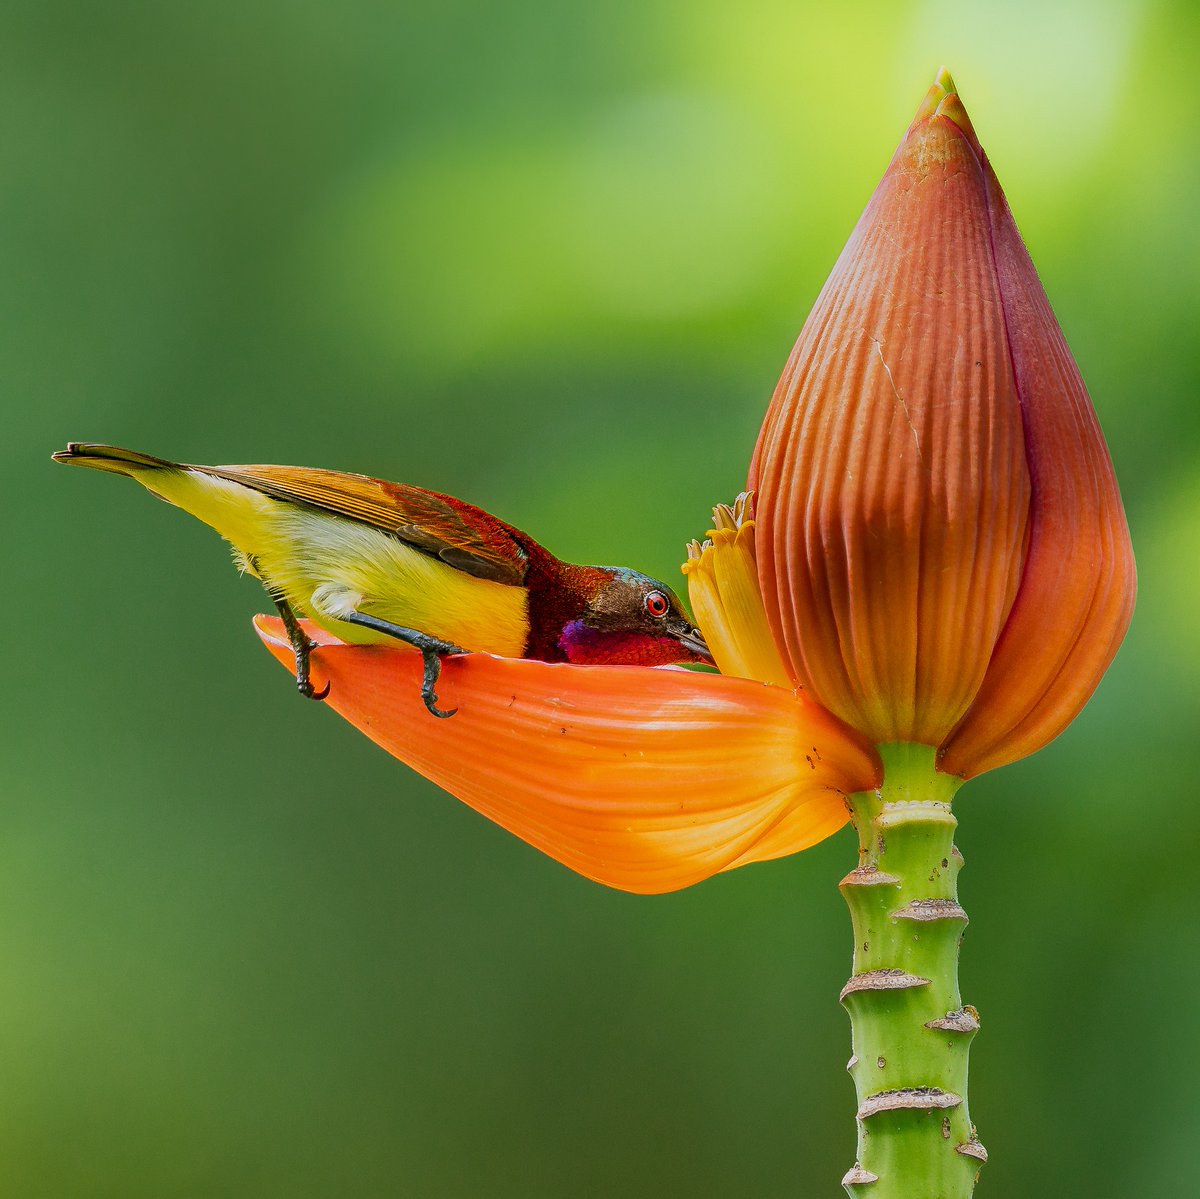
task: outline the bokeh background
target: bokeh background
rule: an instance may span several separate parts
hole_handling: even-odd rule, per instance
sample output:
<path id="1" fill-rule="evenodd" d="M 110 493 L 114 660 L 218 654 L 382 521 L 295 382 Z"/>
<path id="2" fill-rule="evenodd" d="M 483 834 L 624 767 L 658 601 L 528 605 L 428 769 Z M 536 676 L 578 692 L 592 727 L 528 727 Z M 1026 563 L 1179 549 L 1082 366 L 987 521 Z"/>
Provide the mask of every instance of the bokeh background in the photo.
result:
<path id="1" fill-rule="evenodd" d="M 209 530 L 126 483 L 52 467 L 47 456 L 70 439 L 109 441 L 195 462 L 281 461 L 356 470 L 444 489 L 492 509 L 573 560 L 626 562 L 670 578 L 713 503 L 738 492 L 767 397 L 805 314 L 939 63 L 952 68 L 1094 395 L 1121 478 L 1142 570 L 1140 608 L 1117 663 L 1076 726 L 1037 757 L 970 784 L 958 803 L 969 913 L 962 986 L 985 1020 L 973 1054 L 972 1111 L 991 1154 L 980 1195 L 1194 1194 L 1197 962 L 1200 482 L 1200 316 L 1198 10 L 1187 0 L 1109 0 L 801 5 L 780 0 L 454 3 L 8 0 L 1 15 L 0 302 L 5 648 L 0 660 L 0 1194 L 33 1197 L 833 1196 L 854 1152 L 848 1023 L 835 998 L 849 966 L 848 920 L 835 884 L 855 858 L 850 830 L 807 853 L 652 900 L 610 892 L 571 874 L 408 772 L 320 706 L 301 702 L 249 627 L 264 601 Z"/>

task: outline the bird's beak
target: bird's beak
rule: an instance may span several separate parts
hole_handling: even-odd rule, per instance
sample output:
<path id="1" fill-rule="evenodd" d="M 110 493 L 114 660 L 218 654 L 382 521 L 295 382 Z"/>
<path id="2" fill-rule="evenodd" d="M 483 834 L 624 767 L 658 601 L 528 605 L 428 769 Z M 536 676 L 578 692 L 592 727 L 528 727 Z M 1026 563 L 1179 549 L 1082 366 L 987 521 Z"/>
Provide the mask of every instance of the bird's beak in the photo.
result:
<path id="1" fill-rule="evenodd" d="M 702 633 L 699 629 L 686 624 L 681 624 L 673 633 L 676 640 L 682 645 L 694 653 L 698 658 L 707 663 L 712 664 L 714 660 Z"/>

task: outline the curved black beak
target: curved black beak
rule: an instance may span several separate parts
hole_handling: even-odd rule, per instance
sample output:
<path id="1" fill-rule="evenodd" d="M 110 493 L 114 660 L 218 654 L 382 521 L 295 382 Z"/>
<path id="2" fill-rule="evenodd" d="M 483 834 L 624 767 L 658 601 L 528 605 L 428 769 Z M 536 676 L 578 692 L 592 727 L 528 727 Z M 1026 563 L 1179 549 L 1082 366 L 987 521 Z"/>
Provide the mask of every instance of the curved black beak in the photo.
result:
<path id="1" fill-rule="evenodd" d="M 689 624 L 684 623 L 672 630 L 672 634 L 678 642 L 693 653 L 704 662 L 712 664 L 714 660 L 701 631 Z"/>

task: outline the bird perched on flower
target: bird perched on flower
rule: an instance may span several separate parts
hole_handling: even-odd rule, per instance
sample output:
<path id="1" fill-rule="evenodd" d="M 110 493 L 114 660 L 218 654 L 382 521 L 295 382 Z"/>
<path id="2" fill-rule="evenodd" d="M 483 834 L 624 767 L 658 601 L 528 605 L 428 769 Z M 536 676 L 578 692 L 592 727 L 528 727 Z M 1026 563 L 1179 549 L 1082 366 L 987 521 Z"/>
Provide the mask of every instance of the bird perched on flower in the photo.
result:
<path id="1" fill-rule="evenodd" d="M 882 747 L 918 746 L 949 786 L 1037 751 L 1070 724 L 1095 689 L 1129 626 L 1136 589 L 1134 556 L 1115 474 L 1092 404 L 993 171 L 949 74 L 943 70 L 925 97 L 803 329 L 776 388 L 747 475 L 748 500 L 717 508 L 707 540 L 692 547 L 686 569 L 692 607 L 721 675 L 674 672 L 650 685 L 645 671 L 559 671 L 537 662 L 462 659 L 447 682 L 463 708 L 453 730 L 416 728 L 404 696 L 418 667 L 410 654 L 370 655 L 320 634 L 319 663 L 335 683 L 331 706 L 394 755 L 573 870 L 635 893 L 674 890 L 734 867 L 797 852 L 833 833 L 851 817 L 845 797 L 872 793 L 885 779 Z M 273 620 L 259 619 L 259 631 L 271 652 L 289 666 L 291 655 Z"/>
<path id="2" fill-rule="evenodd" d="M 420 693 L 428 711 L 439 718 L 453 714 L 437 708 L 435 689 L 443 656 L 475 651 L 502 656 L 594 665 L 712 662 L 704 640 L 669 587 L 637 571 L 621 567 L 575 565 L 559 560 L 531 537 L 475 506 L 419 487 L 329 470 L 270 465 L 190 466 L 106 444 L 71 443 L 53 460 L 130 476 L 156 495 L 208 523 L 232 544 L 238 567 L 261 580 L 279 609 L 294 654 L 298 689 L 306 696 L 323 700 L 329 690 L 315 691 L 308 675 L 313 642 L 297 623 L 300 615 L 352 645 L 402 641 L 422 652 L 424 666 Z"/>

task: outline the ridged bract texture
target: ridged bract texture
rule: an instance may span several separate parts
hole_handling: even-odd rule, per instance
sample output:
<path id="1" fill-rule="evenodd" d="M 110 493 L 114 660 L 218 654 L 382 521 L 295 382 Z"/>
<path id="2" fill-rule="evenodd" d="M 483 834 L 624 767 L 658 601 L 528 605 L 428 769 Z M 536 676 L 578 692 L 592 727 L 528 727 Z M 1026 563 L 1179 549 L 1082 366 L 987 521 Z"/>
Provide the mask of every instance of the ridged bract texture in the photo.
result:
<path id="1" fill-rule="evenodd" d="M 1081 379 L 958 96 L 935 84 L 898 150 L 809 316 L 777 387 L 751 465 L 749 486 L 757 492 L 758 565 L 767 619 L 796 683 L 873 742 L 919 742 L 946 748 L 942 768 L 967 776 L 1033 751 L 1064 728 L 1092 692 L 1127 627 L 1133 596 L 1132 554 L 1108 455 Z"/>
<path id="2" fill-rule="evenodd" d="M 1085 386 L 1018 231 L 996 176 L 985 160 L 984 165 L 996 268 L 1005 306 L 1011 360 L 1024 422 L 1026 457 L 1031 483 L 1028 545 L 1019 592 L 976 700 L 943 749 L 942 768 L 952 773 L 975 774 L 1034 752 L 1064 729 L 1086 703 L 1120 645 L 1130 621 L 1136 593 L 1136 568 L 1124 510 L 1109 454 Z"/>

